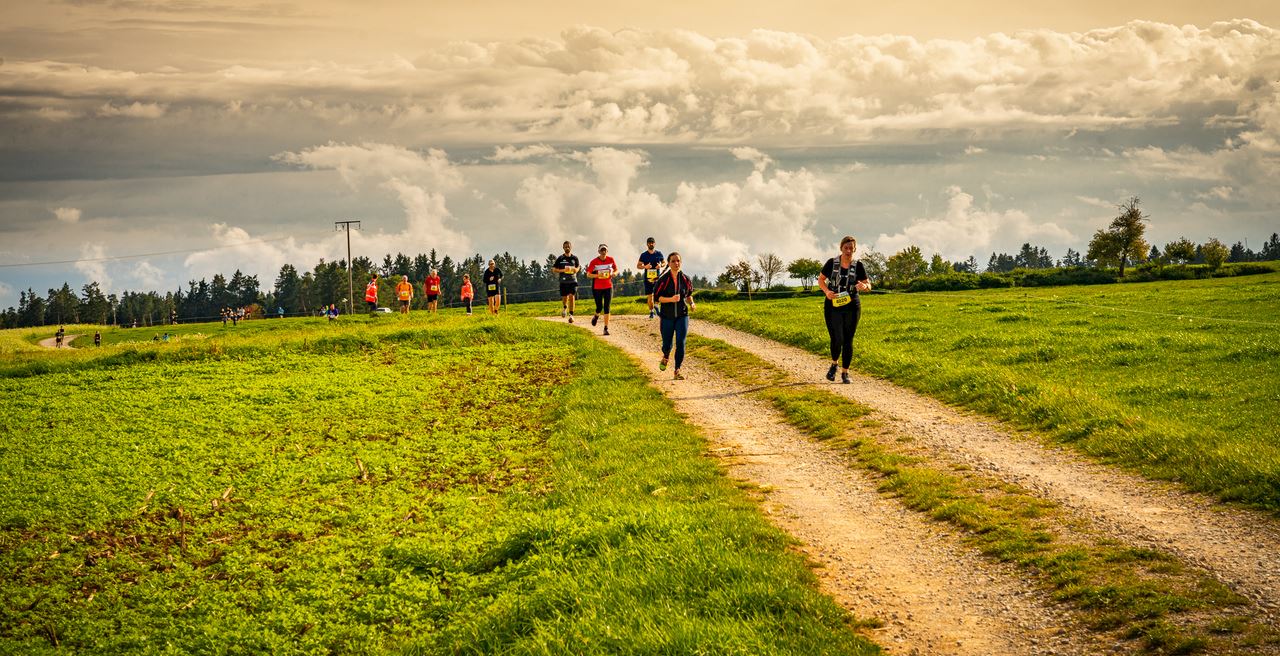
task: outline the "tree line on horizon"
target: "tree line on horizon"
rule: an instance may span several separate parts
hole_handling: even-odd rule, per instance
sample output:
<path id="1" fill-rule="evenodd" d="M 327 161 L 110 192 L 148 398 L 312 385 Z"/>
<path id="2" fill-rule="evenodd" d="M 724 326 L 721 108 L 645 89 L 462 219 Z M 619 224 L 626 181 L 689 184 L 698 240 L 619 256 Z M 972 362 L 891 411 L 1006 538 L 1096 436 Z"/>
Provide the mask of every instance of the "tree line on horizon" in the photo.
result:
<path id="1" fill-rule="evenodd" d="M 72 323 L 155 325 L 171 319 L 184 322 L 217 320 L 223 309 L 245 308 L 250 316 L 311 316 L 334 304 L 348 312 L 348 281 L 346 260 L 320 261 L 312 270 L 301 272 L 292 264 L 283 264 L 270 290 L 263 291 L 258 277 L 236 270 L 229 278 L 219 273 L 210 280 L 189 281 L 187 288 L 161 294 L 154 291 L 104 294 L 96 280 L 85 284 L 78 295 L 67 282 L 42 296 L 31 289 L 20 292 L 19 305 L 0 312 L 0 328 Z M 965 275 L 1008 274 L 1018 271 L 1118 269 L 1122 279 L 1127 267 L 1152 268 L 1203 264 L 1215 270 L 1224 264 L 1280 260 L 1280 234 L 1273 233 L 1256 253 L 1239 241 L 1229 248 L 1215 237 L 1199 245 L 1184 237 L 1165 244 L 1163 249 L 1146 241 L 1145 230 L 1151 218 L 1140 209 L 1140 201 L 1136 196 L 1117 206 L 1120 212 L 1107 228 L 1097 230 L 1084 254 L 1070 248 L 1056 262 L 1046 248 L 1025 242 L 1017 253 L 992 253 L 983 272 L 975 256 L 952 263 L 936 253 L 930 259 L 914 244 L 888 257 L 874 250 L 858 255 L 875 287 L 916 290 L 919 281 Z M 544 261 L 525 261 L 506 253 L 487 258 L 477 254 L 459 261 L 432 249 L 428 253 L 385 255 L 380 264 L 367 257 L 353 258 L 354 307 L 362 307 L 364 287 L 374 274 L 379 276 L 380 299 L 390 305 L 399 276 L 406 275 L 416 288 L 412 309 L 425 308 L 422 283 L 432 270 L 438 270 L 442 280 L 441 302 L 446 305 L 457 302 L 464 273 L 477 285 L 489 258 L 502 270 L 507 303 L 558 299 L 558 277 L 552 270 L 557 254 L 549 254 Z M 731 291 L 791 290 L 775 282 L 793 278 L 808 291 L 822 269 L 823 261 L 803 257 L 786 263 L 773 252 L 729 264 L 715 279 L 714 288 Z M 641 294 L 639 277 L 627 267 L 615 281 L 627 293 Z M 692 278 L 696 289 L 713 287 L 712 281 L 697 275 Z"/>
<path id="2" fill-rule="evenodd" d="M 185 288 L 163 293 L 152 291 L 105 294 L 96 280 L 83 285 L 79 294 L 67 283 L 42 295 L 31 289 L 19 292 L 19 304 L 0 313 L 0 329 L 71 323 L 134 325 L 160 325 L 173 318 L 180 322 L 217 321 L 223 309 L 245 308 L 249 316 L 309 316 L 335 304 L 343 314 L 349 311 L 348 271 L 345 260 L 319 261 L 311 271 L 300 271 L 294 264 L 283 264 L 270 288 L 264 290 L 258 276 L 236 271 L 229 277 L 217 273 L 210 279 L 190 280 Z M 424 280 L 432 270 L 438 270 L 442 281 L 441 305 L 457 304 L 464 274 L 469 274 L 476 289 L 490 258 L 503 273 L 503 286 L 509 302 L 558 299 L 558 275 L 553 270 L 556 254 L 549 254 L 544 261 L 522 260 L 506 252 L 487 258 L 478 253 L 460 261 L 432 250 L 412 256 L 401 253 L 385 255 L 379 263 L 368 257 L 353 257 L 351 273 L 356 308 L 363 308 L 364 287 L 375 274 L 379 279 L 379 297 L 384 304 L 392 305 L 395 285 L 403 274 L 414 284 L 413 310 L 425 308 Z M 639 290 L 640 278 L 625 266 L 614 282 L 630 293 L 629 285 Z M 710 283 L 701 276 L 693 276 L 695 285 L 706 287 Z"/>
<path id="3" fill-rule="evenodd" d="M 1120 212 L 1109 226 L 1095 232 L 1084 254 L 1069 247 L 1064 256 L 1055 261 L 1046 248 L 1025 242 L 1016 253 L 992 252 L 984 271 L 980 271 L 977 258 L 971 255 L 967 260 L 951 262 L 935 252 L 929 260 L 918 246 L 911 245 L 890 256 L 871 250 L 857 255 L 874 286 L 892 289 L 914 289 L 913 283 L 922 279 L 959 274 L 1009 274 L 1016 271 L 1096 269 L 1118 268 L 1118 277 L 1124 278 L 1126 268 L 1133 266 L 1157 268 L 1169 265 L 1206 265 L 1215 271 L 1224 264 L 1280 260 L 1280 234 L 1273 233 L 1256 253 L 1239 240 L 1229 248 L 1215 237 L 1199 245 L 1184 237 L 1165 244 L 1163 249 L 1146 241 L 1145 230 L 1151 218 L 1140 209 L 1140 198 L 1133 197 L 1117 206 Z M 792 279 L 799 280 L 807 292 L 821 271 L 825 262 L 803 257 L 785 264 L 775 253 L 763 253 L 751 259 L 741 259 L 728 265 L 717 279 L 717 287 L 748 292 L 775 289 L 780 292 L 790 288 L 774 285 L 784 271 Z"/>

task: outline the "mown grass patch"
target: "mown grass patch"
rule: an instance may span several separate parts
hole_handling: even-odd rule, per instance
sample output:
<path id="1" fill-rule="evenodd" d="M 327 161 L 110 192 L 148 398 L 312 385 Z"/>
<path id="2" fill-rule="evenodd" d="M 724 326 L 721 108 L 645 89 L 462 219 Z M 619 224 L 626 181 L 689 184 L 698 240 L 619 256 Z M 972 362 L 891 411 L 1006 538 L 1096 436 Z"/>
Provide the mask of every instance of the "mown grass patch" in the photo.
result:
<path id="1" fill-rule="evenodd" d="M 1280 419 L 1280 322 L 1274 310 L 1280 306 L 1280 273 L 1248 277 L 1090 287 L 990 290 L 951 293 L 864 295 L 862 319 L 855 345 L 855 366 L 867 372 L 1048 436 L 1104 460 L 1132 467 L 1151 477 L 1178 481 L 1192 489 L 1280 514 L 1280 443 L 1275 438 Z M 820 302 L 809 298 L 767 301 L 705 302 L 698 307 L 701 317 L 824 355 L 829 351 Z"/>
<path id="2" fill-rule="evenodd" d="M 937 461 L 901 440 L 880 430 L 870 409 L 828 391 L 793 384 L 785 373 L 761 359 L 723 341 L 690 336 L 690 355 L 708 363 L 715 371 L 749 387 L 752 394 L 771 403 L 787 421 L 813 437 L 846 451 L 852 464 L 882 476 L 881 491 L 897 498 L 907 507 L 953 527 L 986 556 L 1020 566 L 1052 592 L 1055 598 L 1071 606 L 1083 624 L 1094 630 L 1113 632 L 1152 653 L 1245 652 L 1261 644 L 1280 645 L 1280 633 L 1262 623 L 1246 600 L 1206 574 L 1161 551 L 1133 547 L 1105 538 L 1082 526 L 1055 503 L 1034 496 L 1018 486 Z"/>
<path id="3" fill-rule="evenodd" d="M 876 647 L 853 632 L 856 621 L 823 594 L 786 536 L 765 521 L 751 501 L 702 456 L 703 441 L 632 364 L 581 332 L 530 320 L 474 317 L 307 326 L 167 344 L 117 344 L 93 354 L 47 354 L 60 368 L 0 378 L 4 399 L 0 451 L 0 652 L 256 653 L 876 653 Z"/>

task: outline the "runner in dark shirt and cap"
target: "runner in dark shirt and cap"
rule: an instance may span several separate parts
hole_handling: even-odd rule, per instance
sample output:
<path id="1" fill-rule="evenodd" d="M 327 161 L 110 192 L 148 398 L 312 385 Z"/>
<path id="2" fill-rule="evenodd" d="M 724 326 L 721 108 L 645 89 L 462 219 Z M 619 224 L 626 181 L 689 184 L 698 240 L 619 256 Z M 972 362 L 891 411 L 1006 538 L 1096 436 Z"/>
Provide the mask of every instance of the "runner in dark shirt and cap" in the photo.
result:
<path id="1" fill-rule="evenodd" d="M 646 240 L 646 250 L 640 254 L 637 266 L 644 277 L 645 293 L 647 297 L 650 319 L 654 318 L 655 313 L 654 298 L 654 287 L 665 260 L 663 254 L 655 249 L 655 240 L 652 236 Z"/>
<path id="2" fill-rule="evenodd" d="M 578 257 L 572 254 L 572 244 L 567 240 L 562 243 L 564 253 L 557 257 L 553 265 L 553 271 L 559 275 L 560 293 L 562 300 L 562 318 L 567 315 L 569 323 L 573 323 L 576 296 L 577 280 L 577 272 L 580 267 L 580 261 Z"/>

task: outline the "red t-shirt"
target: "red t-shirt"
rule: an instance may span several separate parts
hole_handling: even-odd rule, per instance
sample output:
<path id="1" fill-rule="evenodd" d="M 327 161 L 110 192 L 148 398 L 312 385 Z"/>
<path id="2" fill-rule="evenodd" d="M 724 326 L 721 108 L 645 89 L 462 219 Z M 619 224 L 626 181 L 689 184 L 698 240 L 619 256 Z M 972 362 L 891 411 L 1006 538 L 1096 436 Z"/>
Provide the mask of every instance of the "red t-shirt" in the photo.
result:
<path id="1" fill-rule="evenodd" d="M 605 258 L 595 257 L 589 264 L 588 272 L 598 274 L 608 270 L 610 277 L 602 278 L 593 278 L 593 289 L 609 289 L 613 287 L 612 279 L 612 275 L 616 275 L 618 271 L 616 263 L 612 257 L 606 256 Z"/>
<path id="2" fill-rule="evenodd" d="M 441 292 L 441 282 L 439 277 L 435 276 L 428 276 L 424 283 L 424 292 L 428 295 L 439 295 Z"/>

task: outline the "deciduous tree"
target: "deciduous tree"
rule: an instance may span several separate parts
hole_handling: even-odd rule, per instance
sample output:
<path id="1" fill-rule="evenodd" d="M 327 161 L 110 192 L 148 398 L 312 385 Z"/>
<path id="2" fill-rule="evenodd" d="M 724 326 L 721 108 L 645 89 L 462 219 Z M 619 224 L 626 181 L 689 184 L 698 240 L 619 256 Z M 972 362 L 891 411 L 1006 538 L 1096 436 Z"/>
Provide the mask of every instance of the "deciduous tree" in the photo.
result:
<path id="1" fill-rule="evenodd" d="M 793 279 L 800 280 L 805 291 L 809 291 L 813 282 L 822 271 L 822 264 L 815 259 L 807 258 L 800 258 L 791 262 L 787 267 L 787 271 Z"/>

